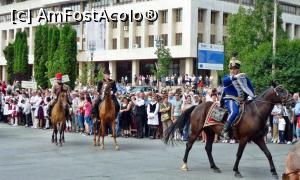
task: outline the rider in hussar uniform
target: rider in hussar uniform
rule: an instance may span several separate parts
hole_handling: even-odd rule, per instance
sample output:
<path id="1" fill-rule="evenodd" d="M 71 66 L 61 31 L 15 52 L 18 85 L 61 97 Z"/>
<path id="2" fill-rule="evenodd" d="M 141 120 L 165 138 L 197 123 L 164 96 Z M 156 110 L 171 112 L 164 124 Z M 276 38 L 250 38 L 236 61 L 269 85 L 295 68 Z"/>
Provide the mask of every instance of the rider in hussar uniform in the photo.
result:
<path id="1" fill-rule="evenodd" d="M 105 87 L 106 87 L 108 83 L 112 83 L 111 88 L 111 97 L 115 105 L 115 108 L 116 114 L 119 112 L 120 108 L 120 106 L 116 97 L 115 94 L 117 91 L 117 89 L 116 84 L 114 80 L 110 79 L 110 72 L 107 68 L 103 73 L 104 73 L 104 79 L 98 82 L 97 89 L 97 90 L 99 94 L 97 99 L 93 107 L 93 115 L 96 117 L 98 117 L 99 111 L 98 113 L 99 106 L 102 101 L 102 100 L 104 97 L 104 93 Z"/>
<path id="2" fill-rule="evenodd" d="M 225 75 L 224 79 L 223 80 L 224 89 L 221 100 L 221 107 L 225 106 L 229 113 L 227 120 L 222 131 L 222 133 L 225 139 L 230 139 L 228 133 L 230 129 L 236 120 L 239 114 L 239 110 L 240 104 L 248 98 L 249 99 L 255 98 L 254 97 L 254 90 L 251 82 L 247 76 L 243 73 L 240 73 L 240 69 L 241 63 L 237 58 L 237 53 L 234 53 L 229 63 L 230 75 Z"/>
<path id="3" fill-rule="evenodd" d="M 51 112 L 53 107 L 57 101 L 59 96 L 60 92 L 64 91 L 67 92 L 67 99 L 68 103 L 66 107 L 65 108 L 67 116 L 69 115 L 69 108 L 70 100 L 69 102 L 70 93 L 70 89 L 68 85 L 64 84 L 63 85 L 62 78 L 62 73 L 57 73 L 55 77 L 56 78 L 56 82 L 55 83 L 52 87 L 51 93 L 52 97 L 52 99 L 50 103 L 49 102 L 49 107 L 48 114 L 49 112 L 49 117 L 51 116 Z"/>

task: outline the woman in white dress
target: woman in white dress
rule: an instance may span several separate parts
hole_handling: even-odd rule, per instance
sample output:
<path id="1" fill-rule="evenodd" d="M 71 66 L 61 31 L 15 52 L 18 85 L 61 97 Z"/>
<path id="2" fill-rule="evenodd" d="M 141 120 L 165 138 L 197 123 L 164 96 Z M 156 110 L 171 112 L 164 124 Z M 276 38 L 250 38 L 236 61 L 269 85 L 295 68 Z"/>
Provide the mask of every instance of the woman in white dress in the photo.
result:
<path id="1" fill-rule="evenodd" d="M 158 114 L 159 110 L 159 103 L 157 101 L 157 96 L 158 95 L 154 94 L 150 103 L 148 104 L 147 109 L 147 114 L 148 120 L 147 124 L 149 125 L 149 138 L 151 139 L 155 139 L 156 133 L 157 128 L 159 124 Z"/>

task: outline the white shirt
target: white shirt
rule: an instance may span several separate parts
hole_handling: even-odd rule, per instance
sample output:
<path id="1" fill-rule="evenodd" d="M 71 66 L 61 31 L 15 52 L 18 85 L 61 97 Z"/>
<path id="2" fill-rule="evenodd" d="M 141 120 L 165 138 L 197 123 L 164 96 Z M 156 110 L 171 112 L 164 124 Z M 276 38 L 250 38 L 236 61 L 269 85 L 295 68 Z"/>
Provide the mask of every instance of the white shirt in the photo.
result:
<path id="1" fill-rule="evenodd" d="M 132 102 L 137 106 L 140 106 L 145 105 L 145 100 L 143 99 L 139 98 L 135 101 Z"/>
<path id="2" fill-rule="evenodd" d="M 23 113 L 27 114 L 26 115 L 31 113 L 31 105 L 28 100 L 26 100 L 24 106 Z"/>

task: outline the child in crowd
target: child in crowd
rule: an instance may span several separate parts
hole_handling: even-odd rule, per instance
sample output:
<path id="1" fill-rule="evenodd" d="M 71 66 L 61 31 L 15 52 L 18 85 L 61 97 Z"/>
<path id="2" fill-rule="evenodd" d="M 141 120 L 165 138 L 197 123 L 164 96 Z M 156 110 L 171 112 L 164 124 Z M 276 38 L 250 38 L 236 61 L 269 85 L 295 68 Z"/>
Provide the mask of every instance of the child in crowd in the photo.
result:
<path id="1" fill-rule="evenodd" d="M 49 129 L 50 127 L 50 119 L 48 113 L 47 113 L 49 108 L 49 104 L 51 100 L 50 96 L 49 98 L 48 96 L 46 99 L 46 102 L 44 106 L 44 113 L 46 122 L 44 130 L 45 129 Z"/>
<path id="2" fill-rule="evenodd" d="M 86 95 L 84 106 L 84 112 L 85 110 L 84 116 L 86 124 L 88 125 L 87 132 L 88 135 L 92 135 L 93 129 L 93 123 L 91 117 L 91 112 L 92 108 L 91 99 L 89 95 Z"/>

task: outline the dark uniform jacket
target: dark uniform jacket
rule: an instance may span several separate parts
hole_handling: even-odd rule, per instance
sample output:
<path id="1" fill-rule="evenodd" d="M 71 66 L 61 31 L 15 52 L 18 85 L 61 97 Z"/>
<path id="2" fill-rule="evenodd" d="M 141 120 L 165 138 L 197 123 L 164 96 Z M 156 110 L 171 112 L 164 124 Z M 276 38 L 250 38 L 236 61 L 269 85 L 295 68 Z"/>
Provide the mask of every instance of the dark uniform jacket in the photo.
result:
<path id="1" fill-rule="evenodd" d="M 111 91 L 113 91 L 113 93 L 116 93 L 117 91 L 117 89 L 115 81 L 114 81 L 111 79 L 110 78 L 107 82 L 104 78 L 103 80 L 98 82 L 97 89 L 98 93 L 101 94 L 102 93 L 102 89 L 104 84 L 110 82 L 112 82 Z"/>

